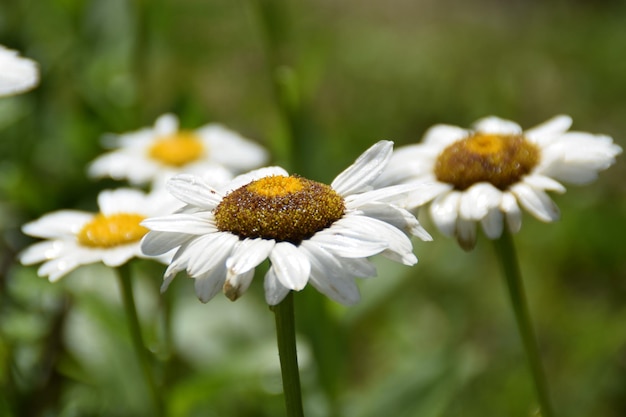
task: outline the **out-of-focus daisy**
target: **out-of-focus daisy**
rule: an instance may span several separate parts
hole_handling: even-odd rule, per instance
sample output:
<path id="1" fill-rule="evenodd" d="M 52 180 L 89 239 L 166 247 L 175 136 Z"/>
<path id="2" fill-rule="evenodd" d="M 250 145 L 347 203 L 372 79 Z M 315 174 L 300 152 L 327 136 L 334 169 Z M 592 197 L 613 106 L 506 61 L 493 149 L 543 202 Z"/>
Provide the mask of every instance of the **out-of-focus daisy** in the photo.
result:
<path id="1" fill-rule="evenodd" d="M 98 196 L 99 213 L 94 213 L 72 210 L 61 210 L 47 214 L 32 222 L 26 224 L 21 228 L 25 234 L 46 240 L 33 244 L 20 253 L 19 258 L 22 264 L 28 265 L 44 262 L 37 272 L 41 276 L 47 276 L 51 282 L 56 281 L 79 266 L 99 262 L 111 267 L 118 267 L 134 257 L 147 257 L 140 251 L 140 240 L 149 231 L 139 223 L 149 216 L 169 214 L 183 205 L 163 190 L 148 194 L 132 189 L 122 188 L 120 189 L 103 191 Z M 167 264 L 171 259 L 171 254 L 162 254 L 157 260 Z"/>
<path id="2" fill-rule="evenodd" d="M 493 240 L 501 236 L 505 219 L 510 231 L 517 232 L 521 226 L 521 214 L 520 205 L 541 221 L 550 222 L 559 219 L 560 211 L 545 191 L 563 193 L 565 188 L 560 181 L 576 184 L 586 184 L 597 178 L 598 171 L 608 168 L 622 149 L 614 143 L 611 137 L 568 130 L 573 122 L 569 116 L 561 115 L 524 132 L 517 123 L 491 116 L 477 121 L 471 130 L 447 125 L 436 125 L 426 133 L 422 143 L 398 148 L 385 171 L 378 179 L 377 186 L 411 182 L 434 182 L 439 191 L 430 207 L 430 214 L 438 229 L 447 236 L 455 236 L 462 247 L 467 250 L 472 249 L 476 241 L 476 223 L 480 222 L 487 237 Z M 410 205 L 416 206 L 424 201 L 421 197 L 419 202 Z"/>
<path id="3" fill-rule="evenodd" d="M 223 187 L 213 188 L 200 178 L 189 175 L 179 175 L 169 181 L 169 190 L 187 205 L 185 210 L 169 216 L 148 219 L 141 223 L 151 230 L 142 241 L 142 250 L 149 255 L 159 255 L 180 246 L 165 274 L 163 287 L 164 291 L 177 273 L 184 270 L 194 279 L 196 292 L 201 301 L 207 302 L 221 290 L 233 301 L 242 295 L 251 283 L 257 265 L 269 258 L 271 266 L 265 276 L 265 292 L 267 304 L 276 305 L 292 290 L 302 290 L 309 281 L 320 292 L 343 304 L 353 304 L 360 299 L 354 277 L 367 277 L 376 275 L 376 270 L 367 257 L 381 253 L 391 259 L 410 266 L 417 262 L 407 232 L 425 240 L 432 239 L 412 214 L 397 205 L 402 203 L 407 192 L 428 189 L 428 185 L 403 185 L 372 190 L 371 183 L 380 175 L 392 152 L 393 142 L 381 141 L 370 148 L 334 180 L 330 186 L 293 175 L 278 167 L 263 168 L 237 177 Z"/>
<path id="4" fill-rule="evenodd" d="M 0 96 L 5 96 L 17 94 L 25 92 L 31 89 L 37 85 L 39 80 L 39 72 L 37 64 L 33 61 L 26 58 L 20 57 L 18 52 L 0 45 Z"/>
<path id="5" fill-rule="evenodd" d="M 132 184 L 144 184 L 180 173 L 189 173 L 200 174 L 209 169 L 217 169 L 223 167 L 234 173 L 245 171 L 261 166 L 268 158 L 267 152 L 260 146 L 219 124 L 209 124 L 194 130 L 179 130 L 178 118 L 172 114 L 165 114 L 156 120 L 154 127 L 142 129 L 138 131 L 110 137 L 111 141 L 107 145 L 117 149 L 95 159 L 90 165 L 88 170 L 91 177 L 110 177 L 117 180 L 127 180 Z"/>

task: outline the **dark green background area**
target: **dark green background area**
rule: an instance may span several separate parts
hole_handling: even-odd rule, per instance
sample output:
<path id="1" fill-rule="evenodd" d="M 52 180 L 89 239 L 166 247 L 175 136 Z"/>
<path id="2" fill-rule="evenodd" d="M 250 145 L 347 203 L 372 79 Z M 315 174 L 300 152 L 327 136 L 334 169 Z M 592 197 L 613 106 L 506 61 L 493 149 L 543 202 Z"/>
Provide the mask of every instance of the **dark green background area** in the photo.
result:
<path id="1" fill-rule="evenodd" d="M 143 384 L 132 351 L 114 277 L 103 266 L 84 267 L 54 285 L 36 276 L 36 268 L 18 266 L 14 255 L 33 241 L 20 233 L 19 225 L 60 208 L 94 210 L 97 192 L 125 184 L 86 178 L 85 166 L 103 151 L 100 139 L 104 133 L 120 133 L 150 126 L 159 115 L 174 111 L 188 129 L 218 121 L 271 149 L 273 162 L 316 180 L 329 182 L 372 143 L 385 138 L 399 145 L 418 142 L 425 130 L 437 122 L 465 126 L 488 114 L 514 120 L 527 129 L 560 113 L 573 116 L 575 130 L 611 135 L 620 146 L 626 147 L 626 5 L 618 1 L 357 1 L 201 0 L 157 1 L 3 0 L 0 4 L 0 43 L 40 63 L 41 83 L 33 92 L 0 100 L 0 416 L 149 416 Z M 435 242 L 414 241 L 419 264 L 411 269 L 377 258 L 379 277 L 361 282 L 363 300 L 355 307 L 343 308 L 308 288 L 296 296 L 305 409 L 310 417 L 532 416 L 534 397 L 521 346 L 490 241 L 481 237 L 474 252 L 466 253 L 437 232 L 426 216 L 419 216 Z M 523 227 L 515 239 L 557 416 L 626 416 L 626 197 L 624 156 L 589 187 L 568 186 L 567 194 L 553 196 L 562 211 L 561 221 L 546 225 L 525 214 Z M 172 416 L 279 416 L 283 411 L 272 314 L 262 300 L 262 274 L 243 298 L 232 304 L 220 295 L 205 306 L 196 300 L 191 280 L 180 276 L 164 296 L 157 294 L 163 269 L 148 262 L 138 262 L 136 284 L 148 345 L 169 363 L 160 370 Z M 173 344 L 164 343 L 161 312 L 170 311 Z"/>

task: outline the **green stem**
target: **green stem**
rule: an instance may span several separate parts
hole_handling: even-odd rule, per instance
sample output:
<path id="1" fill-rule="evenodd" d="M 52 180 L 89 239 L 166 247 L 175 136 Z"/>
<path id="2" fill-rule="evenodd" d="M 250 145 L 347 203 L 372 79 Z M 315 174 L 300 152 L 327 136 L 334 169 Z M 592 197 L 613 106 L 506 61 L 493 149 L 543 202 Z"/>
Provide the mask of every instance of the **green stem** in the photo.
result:
<path id="1" fill-rule="evenodd" d="M 147 386 L 149 390 L 153 404 L 158 416 L 164 416 L 165 414 L 162 398 L 157 385 L 155 381 L 151 366 L 152 359 L 148 351 L 145 347 L 143 340 L 134 297 L 131 279 L 130 264 L 128 262 L 117 269 L 124 307 L 133 345 Z"/>
<path id="2" fill-rule="evenodd" d="M 494 240 L 494 246 L 506 280 L 509 294 L 517 324 L 529 364 L 543 417 L 553 417 L 554 414 L 549 395 L 545 375 L 539 353 L 537 340 L 533 329 L 527 304 L 520 269 L 515 250 L 513 239 L 506 227 L 501 239 Z"/>
<path id="3" fill-rule="evenodd" d="M 287 413 L 288 417 L 304 417 L 301 395 L 301 390 L 296 348 L 294 311 L 293 292 L 290 292 L 282 302 L 272 308 L 275 314 L 275 318 L 277 333 L 277 339 L 284 395 Z"/>

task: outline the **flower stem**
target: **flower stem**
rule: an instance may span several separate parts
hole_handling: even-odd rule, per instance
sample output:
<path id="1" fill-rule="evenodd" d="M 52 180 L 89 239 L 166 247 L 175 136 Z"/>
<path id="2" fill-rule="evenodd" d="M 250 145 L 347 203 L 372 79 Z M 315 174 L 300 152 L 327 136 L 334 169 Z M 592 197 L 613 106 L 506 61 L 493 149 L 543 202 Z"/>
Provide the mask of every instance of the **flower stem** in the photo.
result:
<path id="1" fill-rule="evenodd" d="M 275 318 L 277 333 L 277 339 L 284 395 L 287 413 L 288 417 L 304 417 L 301 395 L 301 390 L 296 348 L 293 291 L 289 293 L 282 302 L 272 308 L 275 314 Z"/>
<path id="2" fill-rule="evenodd" d="M 528 308 L 518 261 L 515 250 L 513 239 L 509 231 L 505 229 L 501 238 L 494 241 L 495 249 L 505 277 L 511 302 L 532 375 L 541 411 L 541 417 L 555 417 L 551 403 L 544 371 L 540 357 L 537 341 L 532 325 Z"/>
<path id="3" fill-rule="evenodd" d="M 155 380 L 151 367 L 151 358 L 148 351 L 145 347 L 141 333 L 141 328 L 137 313 L 131 280 L 130 265 L 127 263 L 117 268 L 117 273 L 120 285 L 127 321 L 131 335 L 132 342 L 147 386 L 149 390 L 154 407 L 158 416 L 164 416 L 165 414 L 162 398 Z"/>

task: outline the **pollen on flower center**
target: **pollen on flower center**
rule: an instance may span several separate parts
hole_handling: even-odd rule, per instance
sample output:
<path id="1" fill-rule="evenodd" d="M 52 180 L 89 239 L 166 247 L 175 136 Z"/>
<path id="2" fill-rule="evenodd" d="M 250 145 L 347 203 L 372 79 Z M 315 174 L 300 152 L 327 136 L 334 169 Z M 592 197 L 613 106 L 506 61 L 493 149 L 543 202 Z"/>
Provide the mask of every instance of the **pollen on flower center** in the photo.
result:
<path id="1" fill-rule="evenodd" d="M 98 214 L 78 232 L 77 238 L 80 245 L 95 248 L 109 248 L 139 241 L 149 230 L 140 225 L 140 222 L 144 220 L 146 216 L 130 213 L 119 213 L 110 215 Z"/>
<path id="2" fill-rule="evenodd" d="M 149 149 L 149 156 L 153 159 L 157 160 L 167 165 L 178 167 L 183 166 L 200 158 L 204 152 L 204 146 L 198 136 L 192 132 L 186 131 L 181 131 L 171 135 L 159 138 Z"/>
<path id="3" fill-rule="evenodd" d="M 233 191 L 225 196 L 214 212 L 218 229 L 222 231 L 229 231 L 243 238 L 257 238 L 272 239 L 298 244 L 303 240 L 311 237 L 317 232 L 326 228 L 342 217 L 345 207 L 343 198 L 327 185 L 296 176 L 270 176 L 252 182 Z"/>
<path id="4" fill-rule="evenodd" d="M 464 190 L 479 182 L 488 182 L 502 190 L 519 181 L 523 176 L 528 174 L 539 163 L 540 151 L 536 146 L 528 141 L 521 135 L 511 135 L 480 133 L 475 133 L 446 147 L 436 160 L 434 172 L 439 181 L 451 184 L 458 190 Z"/>

